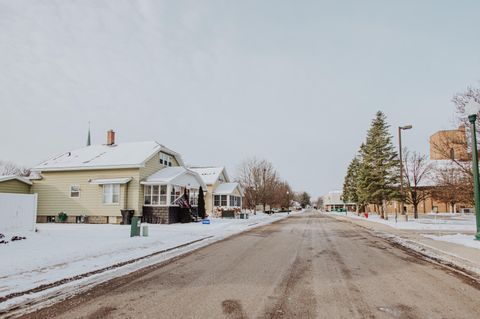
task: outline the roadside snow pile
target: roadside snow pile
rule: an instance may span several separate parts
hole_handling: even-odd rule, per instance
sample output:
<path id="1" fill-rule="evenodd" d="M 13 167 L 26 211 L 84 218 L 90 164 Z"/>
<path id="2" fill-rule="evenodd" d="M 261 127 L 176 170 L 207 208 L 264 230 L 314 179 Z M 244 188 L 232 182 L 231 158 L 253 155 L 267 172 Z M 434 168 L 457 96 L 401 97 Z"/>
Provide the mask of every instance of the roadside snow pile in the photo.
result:
<path id="1" fill-rule="evenodd" d="M 149 224 L 149 237 L 139 237 L 129 238 L 130 226 L 126 225 L 62 224 L 37 224 L 38 232 L 25 233 L 29 240 L 15 242 L 0 246 L 0 299 L 13 293 L 25 291 L 44 285 L 111 266 L 120 263 L 152 254 L 164 250 L 187 244 L 191 242 L 206 239 L 210 242 L 224 238 L 251 228 L 270 223 L 288 216 L 287 214 L 276 214 L 272 216 L 262 214 L 250 215 L 250 219 L 212 219 L 210 225 L 204 225 L 200 223 L 161 225 Z"/>
<path id="2" fill-rule="evenodd" d="M 421 215 L 422 217 L 416 220 L 411 218 L 407 221 L 401 221 L 399 216 L 396 223 L 394 216 L 390 215 L 388 220 L 381 219 L 379 215 L 369 215 L 368 220 L 363 216 L 358 216 L 353 213 L 347 213 L 330 212 L 329 214 L 347 217 L 354 219 L 360 219 L 384 224 L 397 229 L 414 230 L 423 230 L 458 231 L 475 231 L 476 227 L 474 215 L 466 215 L 442 214 L 434 215 L 436 214 Z"/>
<path id="3" fill-rule="evenodd" d="M 450 235 L 437 236 L 435 235 L 423 235 L 424 237 L 429 238 L 435 240 L 448 242 L 457 244 L 473 248 L 480 249 L 480 241 L 475 240 L 473 235 L 469 235 L 457 233 L 458 234 Z"/>

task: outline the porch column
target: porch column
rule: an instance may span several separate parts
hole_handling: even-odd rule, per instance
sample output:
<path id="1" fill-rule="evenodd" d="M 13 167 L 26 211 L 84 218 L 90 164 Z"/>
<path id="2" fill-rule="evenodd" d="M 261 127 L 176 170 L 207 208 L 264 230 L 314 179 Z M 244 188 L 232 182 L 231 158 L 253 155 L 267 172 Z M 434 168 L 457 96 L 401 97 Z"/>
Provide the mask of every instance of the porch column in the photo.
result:
<path id="1" fill-rule="evenodd" d="M 230 195 L 227 195 L 227 207 L 230 207 Z"/>
<path id="2" fill-rule="evenodd" d="M 171 206 L 171 196 L 172 186 L 171 184 L 167 184 L 167 206 Z"/>

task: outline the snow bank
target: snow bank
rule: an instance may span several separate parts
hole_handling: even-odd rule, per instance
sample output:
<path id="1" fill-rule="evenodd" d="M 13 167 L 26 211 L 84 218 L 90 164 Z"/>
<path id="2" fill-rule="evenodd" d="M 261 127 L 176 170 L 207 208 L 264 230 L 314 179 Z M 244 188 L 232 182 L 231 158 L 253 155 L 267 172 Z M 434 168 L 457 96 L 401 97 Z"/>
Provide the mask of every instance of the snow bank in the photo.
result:
<path id="1" fill-rule="evenodd" d="M 480 249 L 480 241 L 475 240 L 474 236 L 472 235 L 463 234 L 457 233 L 458 234 L 450 235 L 437 236 L 435 235 L 422 235 L 425 237 L 435 240 L 449 242 L 473 248 Z"/>
<path id="2" fill-rule="evenodd" d="M 67 278 L 105 268 L 118 263 L 138 258 L 194 241 L 208 238 L 204 245 L 251 228 L 267 224 L 287 217 L 287 214 L 276 214 L 271 216 L 263 214 L 250 215 L 250 219 L 211 219 L 211 225 L 204 225 L 200 223 L 161 225 L 149 225 L 149 237 L 141 237 L 129 238 L 130 226 L 124 225 L 62 224 L 38 224 L 38 232 L 25 232 L 20 235 L 27 236 L 27 240 L 15 242 L 0 246 L 0 298 L 15 293 L 29 290 L 39 286 L 49 284 Z M 11 306 L 11 301 L 4 304 L 0 303 L 0 309 Z M 198 248 L 198 244 L 181 251 Z M 115 276 L 123 275 L 122 271 L 116 271 Z M 14 234 L 7 233 L 7 237 Z"/>
<path id="3" fill-rule="evenodd" d="M 475 231 L 476 227 L 474 215 L 458 215 L 450 214 L 432 215 L 422 215 L 422 217 L 418 219 L 409 218 L 408 222 L 404 221 L 400 221 L 400 216 L 396 223 L 393 215 L 389 216 L 388 220 L 381 219 L 378 215 L 369 215 L 368 221 L 384 224 L 394 228 L 409 230 L 428 230 L 451 231 Z M 347 213 L 330 212 L 329 214 L 347 217 L 354 219 L 366 219 L 365 217 L 357 215 L 353 213 Z"/>

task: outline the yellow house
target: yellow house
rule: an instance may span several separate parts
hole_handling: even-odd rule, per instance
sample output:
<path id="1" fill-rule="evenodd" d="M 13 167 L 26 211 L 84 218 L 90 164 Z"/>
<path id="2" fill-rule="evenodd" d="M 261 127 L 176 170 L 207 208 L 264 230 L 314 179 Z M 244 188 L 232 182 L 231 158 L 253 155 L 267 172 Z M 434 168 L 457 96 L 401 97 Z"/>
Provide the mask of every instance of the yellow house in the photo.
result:
<path id="1" fill-rule="evenodd" d="M 169 223 L 176 221 L 169 212 L 177 199 L 185 193 L 194 194 L 190 201 L 194 202 L 200 186 L 204 185 L 202 179 L 195 173 L 185 168 L 180 155 L 174 151 L 154 141 L 115 144 L 115 132 L 109 130 L 106 144 L 93 145 L 60 154 L 32 168 L 32 192 L 38 194 L 38 203 L 37 222 L 53 222 L 60 212 L 67 213 L 69 222 L 108 223 L 121 223 L 123 214 L 141 216 L 146 213 L 150 222 Z"/>
<path id="2" fill-rule="evenodd" d="M 199 174 L 199 175 L 207 186 L 207 190 L 205 198 L 205 206 L 207 214 L 214 217 L 220 216 L 222 210 L 240 210 L 242 206 L 243 191 L 238 182 L 231 182 L 226 170 L 224 166 L 219 167 L 190 167 L 191 170 Z"/>
<path id="3" fill-rule="evenodd" d="M 32 182 L 28 178 L 12 175 L 6 176 L 0 176 L 0 193 L 10 193 L 27 194 L 31 193 Z"/>

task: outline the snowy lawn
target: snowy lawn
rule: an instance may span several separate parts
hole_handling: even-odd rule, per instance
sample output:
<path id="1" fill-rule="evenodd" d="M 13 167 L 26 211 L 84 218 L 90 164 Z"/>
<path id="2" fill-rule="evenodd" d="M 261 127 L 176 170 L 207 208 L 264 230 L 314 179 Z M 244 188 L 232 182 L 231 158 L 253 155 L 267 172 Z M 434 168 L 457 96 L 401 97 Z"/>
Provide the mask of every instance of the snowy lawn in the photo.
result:
<path id="1" fill-rule="evenodd" d="M 413 230 L 429 230 L 436 231 L 434 230 L 445 231 L 476 231 L 475 215 L 466 215 L 443 213 L 445 214 L 434 214 L 420 215 L 420 218 L 415 220 L 409 216 L 408 222 L 400 220 L 400 215 L 397 222 L 395 221 L 394 215 L 390 215 L 388 220 L 381 219 L 378 215 L 374 215 L 370 214 L 367 220 L 373 222 L 381 223 L 398 229 Z M 348 213 L 347 217 L 355 219 L 367 219 L 363 216 L 358 216 L 353 213 Z M 341 216 L 346 216 L 346 213 L 330 212 L 329 214 Z"/>
<path id="2" fill-rule="evenodd" d="M 438 236 L 434 235 L 422 235 L 425 237 L 436 240 L 454 243 L 457 244 L 473 248 L 480 249 L 480 241 L 475 240 L 473 235 L 460 234 L 458 233 L 459 234 L 449 235 Z"/>
<path id="3" fill-rule="evenodd" d="M 8 240 L 14 235 L 23 235 L 28 239 L 0 245 L 0 298 L 15 292 L 24 291 L 63 279 L 101 269 L 122 262 L 145 256 L 166 249 L 174 247 L 211 236 L 220 239 L 247 229 L 285 218 L 288 214 L 276 214 L 272 216 L 262 214 L 250 215 L 250 219 L 212 219 L 210 225 L 205 225 L 198 223 L 163 225 L 149 225 L 149 237 L 140 237 L 130 238 L 130 226 L 126 225 L 62 224 L 37 224 L 38 232 L 29 232 L 22 234 L 5 233 Z"/>

